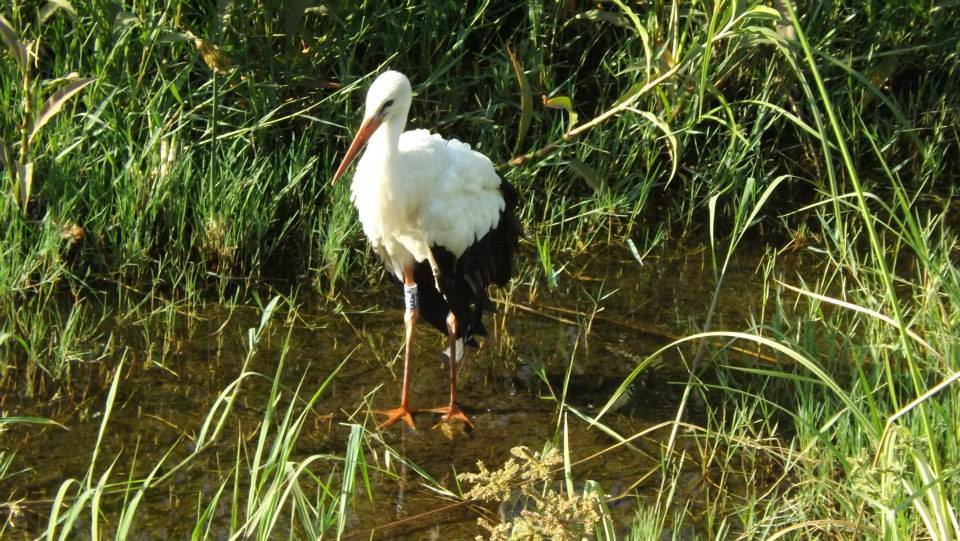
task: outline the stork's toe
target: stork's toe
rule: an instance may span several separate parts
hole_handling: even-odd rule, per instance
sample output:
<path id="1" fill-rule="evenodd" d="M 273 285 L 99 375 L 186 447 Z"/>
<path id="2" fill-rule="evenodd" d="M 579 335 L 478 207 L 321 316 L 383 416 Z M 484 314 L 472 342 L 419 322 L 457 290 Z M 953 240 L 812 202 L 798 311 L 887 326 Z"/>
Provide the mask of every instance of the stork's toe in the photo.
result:
<path id="1" fill-rule="evenodd" d="M 378 429 L 383 429 L 391 426 L 402 419 L 411 429 L 416 429 L 412 416 L 412 410 L 405 406 L 401 406 L 397 408 L 386 410 L 376 410 L 375 413 L 388 417 L 382 423 L 378 425 Z"/>

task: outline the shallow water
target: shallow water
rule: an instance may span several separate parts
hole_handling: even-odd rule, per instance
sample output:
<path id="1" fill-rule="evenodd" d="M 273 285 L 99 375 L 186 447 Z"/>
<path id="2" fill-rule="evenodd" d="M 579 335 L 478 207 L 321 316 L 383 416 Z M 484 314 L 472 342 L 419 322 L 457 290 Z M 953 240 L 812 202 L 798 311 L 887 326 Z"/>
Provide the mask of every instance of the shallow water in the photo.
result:
<path id="1" fill-rule="evenodd" d="M 521 444 L 538 450 L 562 434 L 557 400 L 570 366 L 566 403 L 587 415 L 595 415 L 637 363 L 676 336 L 702 324 L 714 287 L 705 250 L 682 257 L 651 259 L 641 267 L 626 250 L 610 249 L 578 258 L 577 272 L 564 274 L 557 289 L 519 287 L 488 323 L 492 335 L 478 351 L 470 352 L 459 375 L 461 405 L 477 424 L 474 431 L 449 434 L 431 428 L 438 416 L 426 412 L 416 415 L 417 431 L 395 426 L 381 433 L 384 441 L 449 488 L 456 472 L 473 471 L 478 459 L 494 468 L 508 458 L 510 449 Z M 296 453 L 344 455 L 350 422 L 376 426 L 369 407 L 393 407 L 398 400 L 403 331 L 400 294 L 384 282 L 370 291 L 349 291 L 339 311 L 326 302 L 300 297 L 294 317 L 276 314 L 250 368 L 264 376 L 247 379 L 221 446 L 200 455 L 191 467 L 177 473 L 167 489 L 155 489 L 138 511 L 136 539 L 188 539 L 201 507 L 229 476 L 236 459 L 236 440 L 242 437 L 251 453 L 281 351 L 289 336 L 282 374 L 281 414 L 300 385 L 300 400 L 307 400 L 342 359 L 350 358 L 320 399 L 297 443 Z M 238 376 L 244 359 L 247 330 L 260 322 L 259 309 L 209 306 L 156 337 L 134 324 L 117 332 L 117 352 L 127 350 L 125 369 L 97 463 L 97 476 L 115 460 L 114 477 L 121 481 L 131 470 L 142 476 L 181 438 L 173 457 L 187 456 L 206 414 L 221 391 Z M 70 428 L 18 426 L 0 435 L 2 447 L 17 454 L 0 491 L 0 501 L 20 501 L 21 512 L 4 536 L 29 539 L 43 532 L 52 498 L 65 478 L 81 479 L 88 468 L 102 418 L 106 389 L 95 385 L 98 391 L 78 396 L 56 396 L 44 402 L 6 400 L 7 415 L 44 415 Z M 403 539 L 471 538 L 478 533 L 476 508 L 462 506 L 392 525 L 394 521 L 448 505 L 394 461 L 391 475 L 372 472 L 373 502 L 359 483 L 347 535 L 366 539 L 377 528 L 376 538 Z M 674 418 L 686 375 L 676 353 L 667 353 L 654 368 L 642 376 L 604 422 L 625 436 Z M 619 494 L 652 470 L 654 474 L 637 486 L 641 498 L 656 496 L 662 430 L 575 468 L 575 479 L 599 481 L 608 494 Z M 418 327 L 412 394 L 413 407 L 435 407 L 446 403 L 447 369 L 441 357 L 442 337 L 425 324 Z M 713 327 L 742 330 L 762 288 L 755 257 L 735 262 L 727 278 Z M 616 443 L 610 436 L 569 415 L 571 455 L 578 460 Z M 367 460 L 385 466 L 383 447 L 368 441 Z M 695 500 L 702 478 L 692 472 L 685 498 Z M 624 522 L 632 515 L 630 497 L 613 509 Z M 702 419 L 702 406 L 694 401 L 687 414 L 692 423 Z M 213 524 L 227 525 L 230 509 L 220 506 Z"/>

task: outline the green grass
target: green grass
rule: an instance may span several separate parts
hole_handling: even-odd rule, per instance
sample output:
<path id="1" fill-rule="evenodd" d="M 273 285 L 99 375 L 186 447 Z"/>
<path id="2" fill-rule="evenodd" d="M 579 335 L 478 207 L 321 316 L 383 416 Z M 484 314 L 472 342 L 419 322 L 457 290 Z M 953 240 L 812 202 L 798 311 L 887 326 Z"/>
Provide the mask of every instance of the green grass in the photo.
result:
<path id="1" fill-rule="evenodd" d="M 270 288 L 293 300 L 303 287 L 322 293 L 332 312 L 353 292 L 377 281 L 380 271 L 366 253 L 345 188 L 330 189 L 327 182 L 359 120 L 364 88 L 384 66 L 408 73 L 416 91 L 410 122 L 472 143 L 523 193 L 524 260 L 509 296 L 535 300 L 539 292 L 571 291 L 576 259 L 606 244 L 626 248 L 640 265 L 656 264 L 656 255 L 706 245 L 715 294 L 690 335 L 662 351 L 680 349 L 690 369 L 677 412 L 649 435 L 663 441 L 651 497 L 638 497 L 632 537 L 773 538 L 959 539 L 960 365 L 957 323 L 960 319 L 956 191 L 960 150 L 960 18 L 952 2 L 766 4 L 762 2 L 579 3 L 333 2 L 307 10 L 298 2 L 133 3 L 93 0 L 42 17 L 35 3 L 14 1 L 0 10 L 20 44 L 31 44 L 29 78 L 5 42 L 0 58 L 0 178 L 0 385 L 27 401 L 75 391 L 97 378 L 112 406 L 122 366 L 162 370 L 172 353 L 172 330 L 206 304 L 248 305 Z M 214 537 L 216 508 L 230 509 L 229 533 L 259 538 L 339 535 L 369 468 L 387 470 L 381 436 L 355 424 L 340 456 L 298 453 L 296 443 L 310 407 L 325 388 L 293 390 L 303 401 L 279 404 L 278 367 L 270 394 L 247 397 L 265 405 L 257 439 L 226 442 L 222 430 L 249 374 L 244 370 L 209 413 L 192 453 L 176 450 L 137 479 L 127 457 L 93 460 L 86 478 L 66 482 L 45 516 L 47 538 L 65 538 L 82 523 L 86 536 L 124 538 L 137 527 L 143 495 L 170 490 L 170 469 L 185 468 L 215 441 L 235 451 L 229 475 L 197 502 L 195 538 Z M 730 265 L 747 247 L 760 252 L 751 325 L 724 328 L 718 323 Z M 556 405 L 557 433 L 547 445 L 563 449 L 568 423 L 607 422 L 572 408 L 565 385 Z M 49 97 L 90 77 L 33 138 L 24 138 Z M 437 493 L 456 501 L 460 489 L 433 479 L 401 452 L 391 451 Z M 775 272 L 786 251 L 797 251 L 816 268 L 814 273 Z M 622 400 L 660 353 L 640 362 L 608 404 Z M 760 349 L 778 363 L 746 362 L 726 344 Z M 115 342 L 133 332 L 145 346 L 129 360 Z M 0 486 L 12 476 L 13 450 L 0 453 Z M 705 481 L 695 502 L 683 488 L 694 470 Z M 16 162 L 33 166 L 28 198 Z M 613 445 L 636 437 L 604 425 Z M 704 423 L 690 421 L 688 406 L 705 404 Z M 24 419 L 4 411 L 0 432 Z M 599 539 L 629 538 L 598 526 Z M 107 532 L 97 520 L 109 514 L 118 519 Z M 567 479 L 580 474 L 566 451 Z M 606 297 L 596 295 L 590 313 L 602 311 Z M 566 494 L 597 494 L 567 485 Z"/>

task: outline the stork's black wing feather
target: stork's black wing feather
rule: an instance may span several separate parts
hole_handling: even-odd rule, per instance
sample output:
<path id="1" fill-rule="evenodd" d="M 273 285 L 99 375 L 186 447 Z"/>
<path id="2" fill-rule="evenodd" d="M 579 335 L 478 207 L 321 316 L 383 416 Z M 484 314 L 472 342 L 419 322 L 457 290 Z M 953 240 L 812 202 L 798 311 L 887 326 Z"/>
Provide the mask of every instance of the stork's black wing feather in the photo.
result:
<path id="1" fill-rule="evenodd" d="M 482 311 L 492 311 L 493 305 L 485 293 L 489 285 L 505 286 L 511 278 L 513 256 L 522 233 L 522 227 L 516 216 L 517 192 L 509 183 L 501 181 L 500 189 L 505 205 L 495 226 L 473 244 L 458 258 L 441 246 L 432 246 L 432 252 L 441 272 L 441 287 L 443 294 L 437 290 L 429 262 L 420 262 L 415 267 L 414 277 L 418 287 L 421 316 L 433 326 L 445 334 L 447 313 L 452 311 L 458 320 L 458 338 L 463 338 L 467 344 L 476 345 L 473 336 L 486 336 L 487 332 L 482 321 Z"/>

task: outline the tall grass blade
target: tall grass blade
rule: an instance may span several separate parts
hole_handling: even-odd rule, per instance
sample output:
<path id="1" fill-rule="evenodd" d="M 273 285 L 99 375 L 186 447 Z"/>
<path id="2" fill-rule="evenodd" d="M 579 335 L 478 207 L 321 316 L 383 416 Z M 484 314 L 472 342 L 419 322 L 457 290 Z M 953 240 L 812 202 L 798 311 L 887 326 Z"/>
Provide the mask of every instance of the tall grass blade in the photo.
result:
<path id="1" fill-rule="evenodd" d="M 123 508 L 117 525 L 116 538 L 120 540 L 126 539 L 130 534 L 134 522 L 138 517 L 137 511 L 141 502 L 149 487 L 153 486 L 153 481 L 161 469 L 177 447 L 177 444 L 173 444 L 157 462 L 141 483 L 139 487 Z M 131 471 L 131 477 L 134 471 Z"/>
<path id="2" fill-rule="evenodd" d="M 125 363 L 126 355 L 123 355 L 114 370 L 114 376 L 109 389 L 96 439 L 94 445 L 89 467 L 85 477 L 86 490 L 91 490 L 93 477 L 96 466 L 97 460 L 106 430 L 107 425 L 111 417 L 116 397 L 117 391 L 122 375 L 123 367 Z"/>
<path id="3" fill-rule="evenodd" d="M 13 173 L 12 160 L 10 157 L 9 151 L 5 141 L 2 136 L 0 138 L 0 165 L 2 165 L 4 169 Z"/>
<path id="4" fill-rule="evenodd" d="M 68 83 L 62 88 L 49 97 L 44 103 L 37 115 L 32 128 L 29 134 L 28 143 L 33 141 L 34 138 L 41 129 L 60 112 L 65 103 L 72 97 L 96 80 L 93 78 L 81 78 Z"/>
<path id="5" fill-rule="evenodd" d="M 6 45 L 21 71 L 25 73 L 28 68 L 27 63 L 27 50 L 20 40 L 17 33 L 9 21 L 0 14 L 0 37 Z"/>
<path id="6" fill-rule="evenodd" d="M 574 495 L 574 479 L 572 469 L 572 462 L 569 432 L 568 415 L 564 410 L 563 417 L 563 464 L 564 478 L 567 495 Z"/>
<path id="7" fill-rule="evenodd" d="M 507 45 L 507 50 L 511 63 L 520 91 L 521 102 L 520 103 L 521 114 L 517 131 L 517 138 L 514 146 L 513 153 L 515 156 L 519 154 L 521 146 L 530 126 L 533 113 L 533 100 L 531 88 L 519 59 L 511 47 Z"/>
<path id="8" fill-rule="evenodd" d="M 56 12 L 61 9 L 68 12 L 71 16 L 76 17 L 78 14 L 72 3 L 67 0 L 49 0 L 40 8 L 40 19 L 41 23 L 45 23 Z"/>
<path id="9" fill-rule="evenodd" d="M 651 47 L 651 42 L 650 35 L 647 29 L 636 14 L 628 5 L 621 0 L 613 0 L 615 5 L 623 12 L 632 24 L 634 30 L 640 38 L 644 53 L 644 74 L 648 79 L 652 74 L 652 67 L 653 53 Z"/>
<path id="10" fill-rule="evenodd" d="M 899 330 L 900 325 L 896 320 L 875 310 L 870 309 L 853 303 L 793 286 L 777 279 L 773 280 L 779 285 L 791 291 L 814 299 L 867 315 L 870 317 L 883 322 Z M 908 328 L 905 331 L 907 335 L 938 359 L 943 360 L 943 355 L 936 350 L 925 340 L 915 332 Z"/>
<path id="11" fill-rule="evenodd" d="M 209 501 L 198 518 L 194 527 L 191 533 L 191 540 L 209 539 L 213 524 L 213 520 L 225 488 L 231 480 L 228 478 L 223 480 L 216 492 L 211 496 Z"/>
<path id="12" fill-rule="evenodd" d="M 102 512 L 100 506 L 101 499 L 104 494 L 106 486 L 117 460 L 114 461 L 101 475 L 96 487 L 93 490 L 93 495 L 90 502 L 90 531 L 91 539 L 100 539 L 100 519 Z"/>
<path id="13" fill-rule="evenodd" d="M 16 198 L 20 203 L 22 208 L 26 209 L 32 193 L 32 189 L 34 165 L 31 161 L 27 163 L 17 163 L 17 185 Z"/>
<path id="14" fill-rule="evenodd" d="M 62 508 L 68 507 L 66 501 L 72 484 L 77 484 L 80 488 L 80 484 L 74 479 L 68 479 L 61 484 L 52 502 L 51 509 L 46 536 L 46 541 L 53 541 L 56 535 L 57 527 L 60 521 L 60 512 Z"/>
<path id="15" fill-rule="evenodd" d="M 344 468 L 338 500 L 337 533 L 337 540 L 342 539 L 347 523 L 348 511 L 354 490 L 357 467 L 361 457 L 363 428 L 355 424 L 350 426 L 351 430 L 344 459 Z"/>
<path id="16" fill-rule="evenodd" d="M 26 424 L 49 425 L 56 426 L 64 429 L 69 430 L 66 426 L 54 420 L 35 416 L 0 416 L 0 429 L 2 429 L 3 425 L 12 424 Z"/>
<path id="17" fill-rule="evenodd" d="M 637 366 L 625 379 L 618 389 L 618 393 L 624 392 L 629 385 L 650 362 L 672 348 L 687 342 L 692 342 L 706 338 L 719 337 L 751 341 L 769 348 L 790 358 L 796 364 L 802 366 L 814 374 L 818 382 L 831 390 L 833 394 L 843 402 L 849 412 L 854 415 L 865 428 L 873 427 L 872 423 L 854 401 L 852 397 L 839 386 L 834 378 L 818 364 L 797 351 L 768 338 L 741 332 L 725 331 L 710 331 L 687 336 L 674 341 L 656 350 Z M 595 421 L 603 417 L 616 402 L 611 398 L 594 417 Z M 878 441 L 880 435 L 878 430 L 871 439 Z M 616 393 L 613 397 L 620 397 Z"/>
<path id="18" fill-rule="evenodd" d="M 648 111 L 635 111 L 645 118 L 662 132 L 668 143 L 668 149 L 671 160 L 671 167 L 670 174 L 666 181 L 666 185 L 669 185 L 675 176 L 679 165 L 678 142 L 676 137 L 669 125 L 656 115 Z"/>

